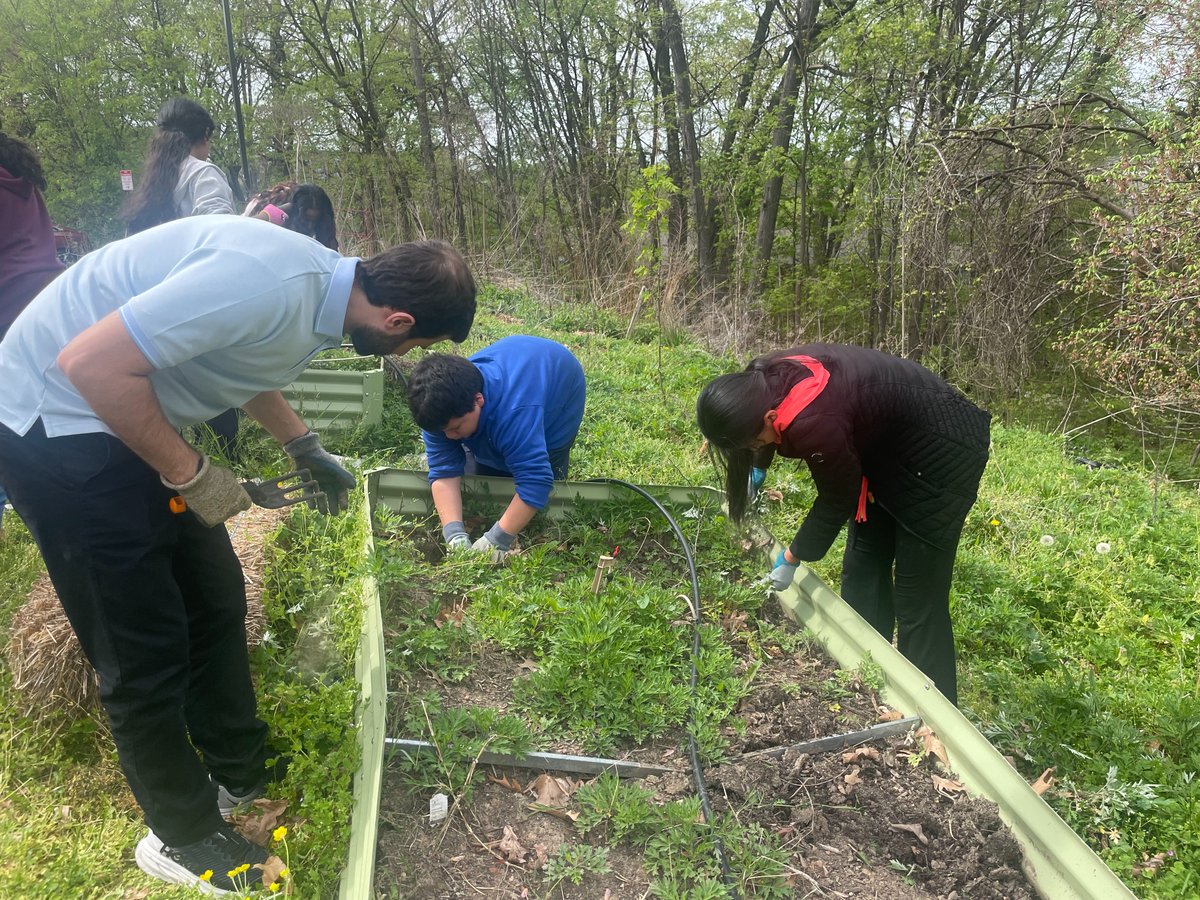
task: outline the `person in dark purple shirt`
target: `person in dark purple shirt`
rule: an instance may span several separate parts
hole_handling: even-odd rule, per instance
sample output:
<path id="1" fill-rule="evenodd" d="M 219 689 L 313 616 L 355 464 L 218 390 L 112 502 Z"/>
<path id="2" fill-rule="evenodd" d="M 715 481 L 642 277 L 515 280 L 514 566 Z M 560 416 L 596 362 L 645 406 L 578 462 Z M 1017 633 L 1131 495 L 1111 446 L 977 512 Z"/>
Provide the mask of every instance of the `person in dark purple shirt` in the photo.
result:
<path id="1" fill-rule="evenodd" d="M 0 341 L 4 336 L 16 317 L 42 289 L 65 268 L 57 257 L 53 229 L 41 191 L 45 190 L 46 182 L 40 163 L 32 149 L 22 142 L 0 131 Z M 7 496 L 0 485 L 0 535 Z"/>

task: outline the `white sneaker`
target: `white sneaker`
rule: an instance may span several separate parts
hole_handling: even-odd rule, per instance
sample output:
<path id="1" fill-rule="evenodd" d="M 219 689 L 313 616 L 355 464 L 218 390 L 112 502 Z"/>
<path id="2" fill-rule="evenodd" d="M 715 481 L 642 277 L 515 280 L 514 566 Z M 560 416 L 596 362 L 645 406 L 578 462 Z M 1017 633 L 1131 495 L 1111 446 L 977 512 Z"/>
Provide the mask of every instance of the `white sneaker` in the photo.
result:
<path id="1" fill-rule="evenodd" d="M 204 895 L 216 896 L 234 892 L 242 894 L 262 888 L 262 865 L 267 862 L 267 852 L 240 835 L 226 824 L 207 837 L 194 843 L 178 847 L 168 847 L 151 830 L 137 845 L 134 858 L 142 871 L 165 882 L 191 886 Z M 228 875 L 243 865 L 249 865 L 248 869 L 232 878 Z"/>

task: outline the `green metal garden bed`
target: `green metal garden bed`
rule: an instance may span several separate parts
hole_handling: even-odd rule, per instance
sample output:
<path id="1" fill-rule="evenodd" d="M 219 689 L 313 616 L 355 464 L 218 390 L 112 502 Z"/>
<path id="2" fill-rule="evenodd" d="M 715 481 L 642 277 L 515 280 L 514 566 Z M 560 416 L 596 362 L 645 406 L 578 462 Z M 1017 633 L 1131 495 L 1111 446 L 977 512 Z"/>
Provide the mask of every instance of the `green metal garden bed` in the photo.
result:
<path id="1" fill-rule="evenodd" d="M 790 618 L 812 632 L 841 667 L 855 669 L 867 656 L 884 671 L 883 699 L 906 716 L 919 716 L 941 739 L 955 772 L 971 792 L 992 800 L 1023 849 L 1028 879 L 1046 900 L 1105 900 L 1134 896 L 1097 855 L 1087 846 L 920 671 L 898 653 L 813 572 L 802 566 L 794 585 L 779 596 L 784 610 Z M 355 668 L 362 688 L 358 726 L 363 765 L 355 779 L 350 848 L 339 895 L 344 900 L 371 900 L 386 733 L 386 674 L 381 613 L 377 585 L 367 578 L 363 589 L 364 621 Z M 362 514 L 370 521 L 377 504 L 410 516 L 435 514 L 426 473 L 382 468 L 367 474 Z M 557 518 L 581 504 L 614 500 L 615 491 L 612 485 L 581 482 L 558 482 L 544 514 Z M 700 498 L 720 500 L 720 493 L 710 488 L 682 486 L 645 486 L 652 495 L 670 504 L 693 504 Z M 513 484 L 509 479 L 466 476 L 463 480 L 464 494 L 493 496 L 502 504 L 512 496 Z M 765 533 L 765 566 L 781 546 Z M 374 549 L 368 536 L 367 554 Z"/>
<path id="2" fill-rule="evenodd" d="M 385 375 L 381 362 L 376 368 L 364 371 L 336 368 L 339 359 L 317 360 L 328 365 L 312 366 L 283 391 L 285 398 L 310 427 L 317 431 L 377 425 L 382 422 Z"/>

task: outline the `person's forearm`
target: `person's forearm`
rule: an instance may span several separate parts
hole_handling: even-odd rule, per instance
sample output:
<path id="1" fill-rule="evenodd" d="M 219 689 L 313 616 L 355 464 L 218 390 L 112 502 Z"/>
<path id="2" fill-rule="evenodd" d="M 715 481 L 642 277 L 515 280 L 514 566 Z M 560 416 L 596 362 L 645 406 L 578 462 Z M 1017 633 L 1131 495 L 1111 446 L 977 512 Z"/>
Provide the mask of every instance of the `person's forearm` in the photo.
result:
<path id="1" fill-rule="evenodd" d="M 510 503 L 498 521 L 500 528 L 506 532 L 515 535 L 520 533 L 529 523 L 537 513 L 539 509 L 524 502 L 519 496 L 514 494 Z"/>
<path id="2" fill-rule="evenodd" d="M 433 500 L 442 525 L 462 521 L 461 477 L 436 479 L 431 485 Z"/>
<path id="3" fill-rule="evenodd" d="M 308 427 L 291 407 L 279 391 L 270 391 L 257 394 L 241 408 L 252 418 L 264 427 L 281 445 L 307 433 Z"/>
<path id="4" fill-rule="evenodd" d="M 186 442 L 167 419 L 150 382 L 151 367 L 132 343 L 115 312 L 82 333 L 64 348 L 57 358 L 59 368 L 95 413 L 123 443 L 171 483 L 182 484 L 192 479 L 198 471 L 201 455 Z"/>

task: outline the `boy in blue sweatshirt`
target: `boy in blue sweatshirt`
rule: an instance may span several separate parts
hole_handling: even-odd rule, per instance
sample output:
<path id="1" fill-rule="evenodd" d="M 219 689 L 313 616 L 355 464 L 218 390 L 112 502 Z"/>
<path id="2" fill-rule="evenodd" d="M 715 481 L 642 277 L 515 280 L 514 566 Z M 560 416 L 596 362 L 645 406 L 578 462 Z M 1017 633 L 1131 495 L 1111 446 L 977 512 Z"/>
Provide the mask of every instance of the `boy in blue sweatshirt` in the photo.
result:
<path id="1" fill-rule="evenodd" d="M 429 354 L 417 364 L 408 382 L 408 401 L 414 420 L 423 431 L 433 498 L 449 550 L 467 549 L 486 554 L 499 563 L 508 553 L 516 536 L 547 503 L 554 480 L 567 477 L 570 452 L 582 420 L 585 403 L 585 377 L 580 363 L 566 347 L 546 339 L 521 334 L 501 339 L 466 359 L 450 354 Z M 516 492 L 501 518 L 473 545 L 462 521 L 461 476 L 465 474 L 496 475 L 514 478 Z"/>

